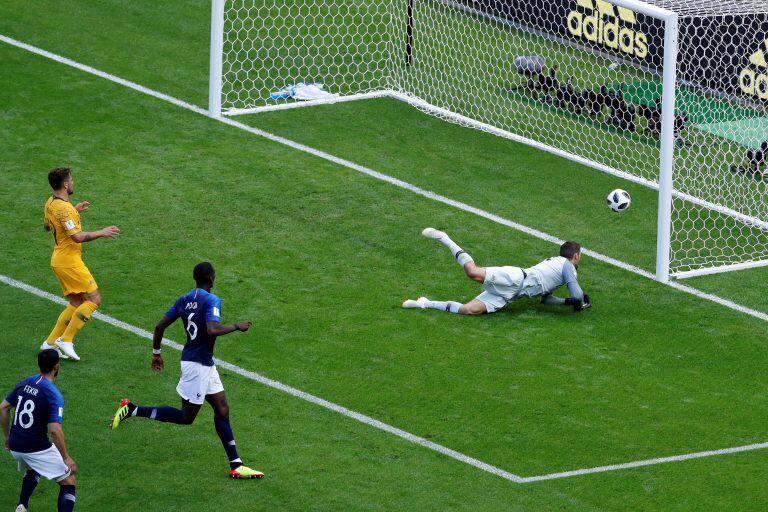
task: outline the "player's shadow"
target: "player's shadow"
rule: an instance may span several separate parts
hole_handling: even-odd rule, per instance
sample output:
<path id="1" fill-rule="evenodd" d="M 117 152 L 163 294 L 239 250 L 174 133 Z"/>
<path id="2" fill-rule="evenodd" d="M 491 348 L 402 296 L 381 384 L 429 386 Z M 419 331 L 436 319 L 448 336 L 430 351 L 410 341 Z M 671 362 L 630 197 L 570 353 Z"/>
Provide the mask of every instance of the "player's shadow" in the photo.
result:
<path id="1" fill-rule="evenodd" d="M 493 314 L 520 317 L 524 316 L 534 318 L 539 317 L 568 316 L 580 313 L 574 311 L 571 306 L 555 306 L 542 304 L 538 298 L 521 298 L 510 303 L 500 311 Z"/>

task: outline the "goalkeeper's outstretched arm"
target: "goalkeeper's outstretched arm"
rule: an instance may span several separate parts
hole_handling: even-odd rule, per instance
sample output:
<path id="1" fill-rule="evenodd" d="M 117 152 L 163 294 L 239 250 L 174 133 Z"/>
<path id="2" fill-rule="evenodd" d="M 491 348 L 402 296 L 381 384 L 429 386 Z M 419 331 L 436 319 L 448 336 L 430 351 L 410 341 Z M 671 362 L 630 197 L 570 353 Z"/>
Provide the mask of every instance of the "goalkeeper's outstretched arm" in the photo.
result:
<path id="1" fill-rule="evenodd" d="M 572 306 L 575 311 L 579 311 L 591 307 L 589 296 L 583 293 L 577 282 L 567 284 L 568 285 L 570 297 L 566 298 L 560 298 L 550 293 L 546 294 L 541 297 L 541 303 L 547 305 L 559 305 Z"/>
<path id="2" fill-rule="evenodd" d="M 566 264 L 563 269 L 563 278 L 568 288 L 569 294 L 569 298 L 563 298 L 557 297 L 550 293 L 542 295 L 541 303 L 548 305 L 561 305 L 572 306 L 575 311 L 579 311 L 587 308 L 591 306 L 588 295 L 584 294 L 576 278 L 575 267 L 571 264 Z"/>
<path id="3" fill-rule="evenodd" d="M 566 298 L 560 298 L 550 293 L 546 294 L 541 297 L 541 303 L 547 305 L 559 305 L 572 306 L 575 311 L 579 311 L 591 307 L 591 304 L 588 295 L 584 294 L 577 282 L 568 283 L 568 286 L 570 297 Z"/>

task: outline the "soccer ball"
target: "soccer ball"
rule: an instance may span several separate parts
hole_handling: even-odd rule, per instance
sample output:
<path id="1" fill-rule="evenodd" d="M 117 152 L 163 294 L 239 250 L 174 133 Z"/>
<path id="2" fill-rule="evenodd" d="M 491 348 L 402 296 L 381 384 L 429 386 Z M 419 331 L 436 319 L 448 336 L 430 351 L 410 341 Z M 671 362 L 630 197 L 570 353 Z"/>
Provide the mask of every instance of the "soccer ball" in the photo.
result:
<path id="1" fill-rule="evenodd" d="M 615 212 L 623 212 L 627 210 L 631 203 L 631 198 L 629 193 L 622 189 L 615 189 L 609 193 L 606 200 L 609 208 Z"/>

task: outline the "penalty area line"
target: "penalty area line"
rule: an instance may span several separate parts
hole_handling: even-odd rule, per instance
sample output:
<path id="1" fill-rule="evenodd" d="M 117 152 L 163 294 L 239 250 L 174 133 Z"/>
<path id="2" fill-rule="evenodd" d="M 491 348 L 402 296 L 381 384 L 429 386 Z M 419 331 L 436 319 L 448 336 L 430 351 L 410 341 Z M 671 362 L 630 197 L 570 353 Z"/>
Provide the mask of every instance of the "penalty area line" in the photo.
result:
<path id="1" fill-rule="evenodd" d="M 291 148 L 317 157 L 435 201 L 478 216 L 537 238 L 560 246 L 564 240 L 544 232 L 513 221 L 481 209 L 422 188 L 404 181 L 300 143 L 244 124 L 225 117 L 211 117 L 206 109 L 171 96 L 67 58 L 0 34 L 0 41 L 15 47 L 77 69 L 204 116 L 214 120 Z M 729 300 L 671 280 L 666 285 L 683 292 L 767 322 L 768 314 L 752 309 Z M 597 260 L 655 281 L 655 275 L 638 267 L 583 247 L 582 253 Z"/>
<path id="2" fill-rule="evenodd" d="M 216 365 L 237 375 L 355 420 L 362 423 L 481 470 L 518 484 L 524 484 L 635 468 L 750 451 L 768 448 L 768 442 L 721 449 L 600 466 L 526 477 L 520 476 L 494 466 L 371 417 L 290 386 L 228 362 L 215 358 Z M 0 282 L 62 306 L 67 304 L 66 299 L 18 280 L 0 274 Z M 97 311 L 92 317 L 146 339 L 151 340 L 153 336 L 149 331 Z M 163 337 L 162 344 L 178 351 L 183 350 L 183 345 Z"/>
<path id="3" fill-rule="evenodd" d="M 548 474 L 528 477 L 523 477 L 520 483 L 528 483 L 558 479 L 591 474 L 628 469 L 689 460 L 737 453 L 764 449 L 768 448 L 768 442 L 754 444 L 722 449 L 698 452 L 680 455 L 642 460 L 626 463 L 602 466 Z"/>

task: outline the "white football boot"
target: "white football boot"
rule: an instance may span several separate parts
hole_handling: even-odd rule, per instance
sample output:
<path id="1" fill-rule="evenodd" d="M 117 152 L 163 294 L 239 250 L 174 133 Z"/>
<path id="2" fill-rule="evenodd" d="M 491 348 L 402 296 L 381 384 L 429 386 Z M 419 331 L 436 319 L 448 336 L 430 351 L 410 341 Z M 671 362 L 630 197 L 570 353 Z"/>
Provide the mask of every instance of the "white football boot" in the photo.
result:
<path id="1" fill-rule="evenodd" d="M 59 353 L 60 359 L 69 359 L 69 356 L 63 354 L 59 347 L 54 344 L 55 345 L 49 345 L 46 340 L 41 344 L 40 348 L 41 352 L 43 350 L 55 350 Z"/>
<path id="2" fill-rule="evenodd" d="M 74 361 L 79 361 L 80 358 L 75 351 L 72 342 L 65 342 L 58 338 L 55 342 L 56 346 L 58 347 L 62 354 L 66 356 Z"/>
<path id="3" fill-rule="evenodd" d="M 402 303 L 402 308 L 412 308 L 425 309 L 427 303 L 429 299 L 425 297 L 420 297 L 415 300 L 410 299 L 406 300 Z"/>
<path id="4" fill-rule="evenodd" d="M 446 233 L 431 227 L 427 227 L 422 231 L 422 235 L 428 238 L 438 240 L 446 236 Z"/>

